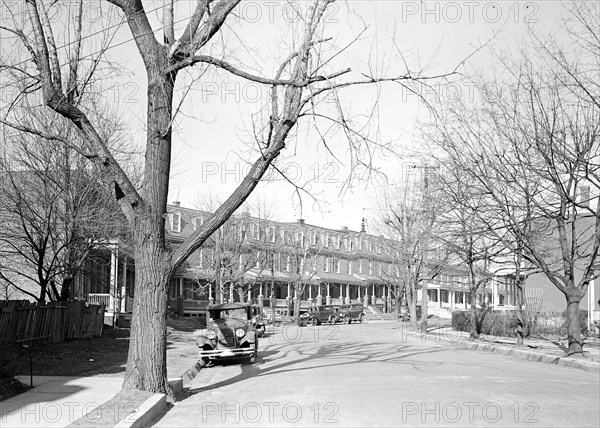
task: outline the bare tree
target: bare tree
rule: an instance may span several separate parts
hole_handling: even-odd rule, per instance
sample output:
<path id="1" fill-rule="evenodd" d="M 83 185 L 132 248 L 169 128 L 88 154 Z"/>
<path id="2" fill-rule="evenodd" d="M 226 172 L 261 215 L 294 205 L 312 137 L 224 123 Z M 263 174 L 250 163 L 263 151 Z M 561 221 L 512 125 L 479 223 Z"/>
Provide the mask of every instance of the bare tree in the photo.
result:
<path id="1" fill-rule="evenodd" d="M 58 114 L 70 120 L 80 132 L 85 145 L 77 148 L 95 166 L 97 173 L 122 209 L 132 234 L 136 269 L 134 310 L 131 328 L 131 341 L 123 388 L 169 393 L 166 372 L 166 319 L 168 282 L 174 271 L 216 231 L 247 198 L 285 147 L 290 134 L 300 119 L 326 122 L 342 129 L 347 137 L 353 161 L 360 161 L 365 153 L 371 156 L 378 143 L 348 121 L 339 101 L 338 93 L 345 88 L 384 82 L 407 85 L 426 76 L 407 68 L 401 75 L 386 77 L 363 74 L 357 79 L 350 78 L 350 69 L 341 64 L 339 54 L 348 47 L 335 48 L 334 41 L 324 33 L 324 18 L 334 0 L 315 0 L 301 4 L 300 18 L 290 32 L 290 49 L 278 62 L 273 77 L 262 77 L 271 72 L 255 73 L 247 65 L 231 62 L 224 35 L 231 34 L 226 23 L 241 0 L 198 1 L 192 15 L 182 18 L 183 5 L 169 0 L 157 2 L 162 18 L 161 29 L 153 28 L 150 13 L 140 0 L 108 0 L 127 24 L 146 72 L 147 110 L 141 115 L 145 133 L 145 162 L 142 181 L 137 187 L 110 150 L 89 113 L 88 84 L 104 55 L 85 52 L 84 36 L 107 41 L 109 48 L 111 40 L 108 23 L 102 22 L 99 30 L 86 34 L 87 29 L 80 23 L 87 4 L 80 0 L 76 12 L 60 23 L 50 22 L 51 11 L 64 6 L 60 3 L 41 0 L 26 0 L 27 18 L 23 24 L 16 20 L 13 27 L 0 27 L 24 47 L 25 59 L 3 61 L 1 70 L 19 83 L 21 90 L 9 107 L 11 114 L 0 120 L 13 128 L 22 129 L 16 114 L 21 99 L 41 96 L 45 105 Z M 253 141 L 258 153 L 243 180 L 207 222 L 174 251 L 166 247 L 164 227 L 171 160 L 172 137 L 179 105 L 174 104 L 176 90 L 184 100 L 191 86 L 181 75 L 192 71 L 197 65 L 201 72 L 190 80 L 202 81 L 202 74 L 211 68 L 270 88 L 269 117 L 253 124 Z M 328 109 L 321 110 L 323 97 L 334 93 L 335 115 Z M 66 143 L 59 135 L 46 135 L 54 141 Z M 69 39 L 65 50 L 56 42 Z M 47 134 L 41 129 L 23 129 L 40 134 Z M 195 140 L 209 145 L 199 135 Z"/>
<path id="2" fill-rule="evenodd" d="M 106 237 L 124 237 L 123 219 L 119 209 L 95 179 L 83 159 L 66 146 L 56 146 L 41 137 L 15 132 L 6 139 L 8 149 L 5 158 L 0 160 L 0 190 L 3 196 L 0 200 L 0 210 L 5 226 L 0 234 L 0 280 L 10 287 L 41 302 L 47 301 L 68 300 L 72 294 L 72 283 L 91 251 L 101 247 Z"/>
<path id="3" fill-rule="evenodd" d="M 439 214 L 442 206 L 441 194 L 437 186 L 436 174 L 431 174 L 432 166 L 414 164 L 411 169 L 417 170 L 417 174 L 407 174 L 407 180 L 400 185 L 386 189 L 378 199 L 379 209 L 379 220 L 397 242 L 398 276 L 403 283 L 410 315 L 411 322 L 416 326 L 419 320 L 417 316 L 418 290 L 422 292 L 422 306 L 420 327 L 423 332 L 427 332 L 427 296 L 428 282 L 436 278 L 442 271 L 448 262 L 448 252 L 444 251 L 439 240 L 440 230 Z M 398 309 L 400 296 L 396 295 L 396 317 Z"/>
<path id="4" fill-rule="evenodd" d="M 582 344 L 578 314 L 579 303 L 585 294 L 589 283 L 595 276 L 593 269 L 600 245 L 600 219 L 598 203 L 593 204 L 589 195 L 589 187 L 593 182 L 587 178 L 598 174 L 598 164 L 600 125 L 600 111 L 593 103 L 584 101 L 551 74 L 535 72 L 532 62 L 525 61 L 519 66 L 512 66 L 513 74 L 507 84 L 489 88 L 479 114 L 471 109 L 453 111 L 451 120 L 443 127 L 442 146 L 465 175 L 467 181 L 473 182 L 486 194 L 486 205 L 502 217 L 497 229 L 510 236 L 513 243 L 511 250 L 543 273 L 565 295 L 567 307 L 569 354 L 582 353 Z"/>

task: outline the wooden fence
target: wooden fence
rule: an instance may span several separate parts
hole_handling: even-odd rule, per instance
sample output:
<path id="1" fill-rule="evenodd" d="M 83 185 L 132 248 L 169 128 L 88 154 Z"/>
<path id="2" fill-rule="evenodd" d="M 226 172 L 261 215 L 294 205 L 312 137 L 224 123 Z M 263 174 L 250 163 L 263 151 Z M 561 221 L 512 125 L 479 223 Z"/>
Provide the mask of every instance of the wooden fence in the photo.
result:
<path id="1" fill-rule="evenodd" d="M 101 335 L 104 319 L 104 305 L 89 305 L 82 301 L 52 302 L 41 305 L 23 300 L 0 301 L 0 345 L 9 344 L 34 344 L 63 341 L 69 339 L 97 336 Z"/>

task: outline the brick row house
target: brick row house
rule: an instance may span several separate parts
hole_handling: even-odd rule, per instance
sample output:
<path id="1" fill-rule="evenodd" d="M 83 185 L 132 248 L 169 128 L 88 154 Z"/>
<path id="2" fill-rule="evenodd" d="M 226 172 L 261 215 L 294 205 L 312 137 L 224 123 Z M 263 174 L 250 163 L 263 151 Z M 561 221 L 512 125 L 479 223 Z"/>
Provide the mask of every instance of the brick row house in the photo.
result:
<path id="1" fill-rule="evenodd" d="M 264 306 L 275 305 L 278 313 L 287 314 L 292 299 L 301 299 L 301 307 L 326 304 L 361 303 L 373 310 L 381 312 L 393 312 L 395 291 L 399 290 L 401 266 L 396 241 L 366 233 L 364 222 L 358 232 L 345 227 L 331 229 L 305 223 L 302 219 L 292 223 L 272 221 L 244 214 L 234 216 L 181 267 L 176 271 L 169 288 L 169 298 L 191 302 L 185 306 L 193 313 L 193 301 L 214 303 L 245 300 Z M 465 273 L 458 268 L 449 266 L 443 273 L 430 282 L 428 290 L 430 313 L 440 313 L 469 308 L 468 288 Z M 174 245 L 178 245 L 198 228 L 212 214 L 182 207 L 177 203 L 168 206 L 167 239 Z M 486 301 L 495 307 L 507 307 L 515 303 L 514 279 L 508 275 L 495 277 L 489 287 L 482 292 Z"/>

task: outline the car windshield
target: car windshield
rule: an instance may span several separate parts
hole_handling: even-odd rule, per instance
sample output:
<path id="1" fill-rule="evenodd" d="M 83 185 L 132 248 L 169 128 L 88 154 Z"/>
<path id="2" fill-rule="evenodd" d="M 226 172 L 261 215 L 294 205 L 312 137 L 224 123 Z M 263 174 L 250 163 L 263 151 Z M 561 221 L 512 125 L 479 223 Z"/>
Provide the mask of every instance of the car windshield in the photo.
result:
<path id="1" fill-rule="evenodd" d="M 241 309 L 233 309 L 225 312 L 221 315 L 224 317 L 234 318 L 246 320 L 246 313 L 245 309 L 239 308 Z"/>

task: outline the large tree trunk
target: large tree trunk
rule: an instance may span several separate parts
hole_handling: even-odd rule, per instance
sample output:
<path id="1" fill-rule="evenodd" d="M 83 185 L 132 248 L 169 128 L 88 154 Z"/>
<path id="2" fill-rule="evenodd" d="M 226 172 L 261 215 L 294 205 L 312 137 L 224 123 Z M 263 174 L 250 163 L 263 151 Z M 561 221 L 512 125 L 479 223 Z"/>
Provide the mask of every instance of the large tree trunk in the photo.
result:
<path id="1" fill-rule="evenodd" d="M 145 203 L 143 207 L 138 207 L 135 221 L 132 225 L 135 250 L 135 287 L 134 306 L 127 366 L 123 386 L 124 390 L 139 389 L 144 391 L 166 393 L 173 397 L 167 382 L 166 357 L 166 332 L 168 285 L 172 271 L 171 253 L 165 247 L 165 219 L 170 169 L 171 149 L 171 127 L 174 74 L 164 75 L 163 70 L 167 67 L 166 51 L 149 60 L 146 64 L 148 78 L 147 133 L 145 166 L 142 193 Z"/>
<path id="2" fill-rule="evenodd" d="M 567 301 L 567 323 L 568 345 L 568 355 L 577 354 L 583 354 L 583 344 L 581 336 L 581 328 L 579 320 L 579 305 L 583 296 L 580 289 L 567 289 L 566 299 Z"/>
<path id="3" fill-rule="evenodd" d="M 144 230 L 136 230 L 135 237 L 135 287 L 134 306 L 131 327 L 131 341 L 129 345 L 127 368 L 123 385 L 124 390 L 137 389 L 147 391 L 172 394 L 167 382 L 166 357 L 166 321 L 168 286 L 170 275 L 170 260 L 162 242 L 152 232 Z"/>

